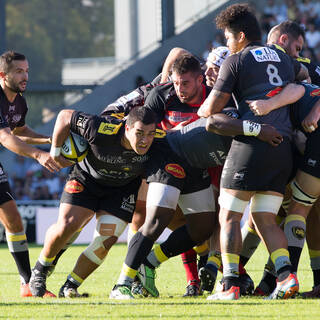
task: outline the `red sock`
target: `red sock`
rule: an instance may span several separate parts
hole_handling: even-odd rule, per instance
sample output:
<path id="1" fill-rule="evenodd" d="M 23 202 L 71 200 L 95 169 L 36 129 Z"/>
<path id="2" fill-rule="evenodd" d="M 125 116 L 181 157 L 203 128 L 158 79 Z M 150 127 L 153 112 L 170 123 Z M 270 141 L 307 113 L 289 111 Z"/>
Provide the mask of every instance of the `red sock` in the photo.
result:
<path id="1" fill-rule="evenodd" d="M 246 274 L 246 271 L 242 263 L 240 261 L 239 266 L 239 274 L 241 275 Z"/>
<path id="2" fill-rule="evenodd" d="M 191 280 L 199 282 L 200 281 L 198 276 L 197 265 L 197 256 L 196 252 L 192 249 L 190 249 L 190 250 L 181 254 L 182 261 L 185 269 L 187 280 L 188 284 Z"/>

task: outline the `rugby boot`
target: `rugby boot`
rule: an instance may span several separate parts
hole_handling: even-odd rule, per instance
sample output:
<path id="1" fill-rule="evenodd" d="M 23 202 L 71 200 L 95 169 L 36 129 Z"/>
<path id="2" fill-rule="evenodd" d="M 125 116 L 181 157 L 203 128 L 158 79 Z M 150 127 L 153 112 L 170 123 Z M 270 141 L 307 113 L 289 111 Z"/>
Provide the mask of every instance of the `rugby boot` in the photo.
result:
<path id="1" fill-rule="evenodd" d="M 32 294 L 29 287 L 29 283 L 25 284 L 21 284 L 20 289 L 20 296 L 23 297 L 32 297 Z M 57 296 L 51 292 L 47 290 L 43 296 L 44 298 L 51 297 L 55 298 Z"/>
<path id="2" fill-rule="evenodd" d="M 240 297 L 240 287 L 234 286 L 231 287 L 231 288 L 225 291 L 221 291 L 207 297 L 207 300 L 238 300 Z"/>
<path id="3" fill-rule="evenodd" d="M 62 297 L 69 298 L 82 298 L 87 297 L 90 295 L 87 293 L 80 294 L 77 290 L 79 288 L 75 284 L 68 280 L 66 280 L 66 281 L 60 289 L 59 292 L 59 298 L 64 298 Z"/>
<path id="4" fill-rule="evenodd" d="M 144 264 L 140 264 L 142 265 L 139 268 L 138 273 L 137 275 L 143 286 L 149 293 L 150 295 L 154 297 L 158 297 L 159 296 L 159 292 L 157 288 L 156 289 L 155 281 L 156 273 L 155 269 L 153 269 L 149 267 Z"/>
<path id="5" fill-rule="evenodd" d="M 263 291 L 259 286 L 255 288 L 253 295 L 256 296 L 267 296 L 271 294 L 271 292 L 267 292 Z"/>
<path id="6" fill-rule="evenodd" d="M 38 297 L 43 297 L 45 294 L 47 290 L 46 289 L 46 280 L 47 274 L 46 272 L 42 272 L 36 269 L 32 269 L 31 276 L 29 283 L 29 287 L 31 292 L 33 296 Z"/>
<path id="7" fill-rule="evenodd" d="M 146 297 L 150 294 L 148 292 L 143 286 L 139 279 L 136 280 L 132 283 L 131 292 L 134 296 L 141 297 Z"/>
<path id="8" fill-rule="evenodd" d="M 206 266 L 203 267 L 199 269 L 199 274 L 198 274 L 201 284 L 201 289 L 205 291 L 211 292 L 213 291 L 216 280 L 217 274 L 211 270 L 211 269 Z"/>
<path id="9" fill-rule="evenodd" d="M 109 297 L 110 299 L 123 300 L 127 300 L 134 299 L 134 297 L 131 292 L 131 288 L 129 286 L 123 285 L 115 285 L 111 292 L 110 293 Z"/>
<path id="10" fill-rule="evenodd" d="M 254 289 L 254 283 L 250 276 L 246 273 L 244 273 L 239 275 L 239 279 L 240 291 L 242 296 L 249 295 L 253 295 Z"/>
<path id="11" fill-rule="evenodd" d="M 269 296 L 265 298 L 266 300 L 279 299 L 287 299 L 293 297 L 297 294 L 299 289 L 299 285 L 297 277 L 295 274 L 291 273 L 287 278 L 280 282 L 277 282 L 277 285 L 275 289 Z"/>
<path id="12" fill-rule="evenodd" d="M 313 288 L 311 291 L 301 293 L 301 296 L 304 298 L 312 299 L 313 298 L 320 298 L 320 285 L 318 285 L 314 287 Z"/>
<path id="13" fill-rule="evenodd" d="M 186 288 L 186 293 L 182 296 L 185 297 L 193 297 L 201 295 L 203 293 L 200 290 L 200 283 L 196 280 L 190 280 Z"/>
<path id="14" fill-rule="evenodd" d="M 32 294 L 29 287 L 29 283 L 25 284 L 21 283 L 20 288 L 20 296 L 23 297 L 32 297 Z"/>

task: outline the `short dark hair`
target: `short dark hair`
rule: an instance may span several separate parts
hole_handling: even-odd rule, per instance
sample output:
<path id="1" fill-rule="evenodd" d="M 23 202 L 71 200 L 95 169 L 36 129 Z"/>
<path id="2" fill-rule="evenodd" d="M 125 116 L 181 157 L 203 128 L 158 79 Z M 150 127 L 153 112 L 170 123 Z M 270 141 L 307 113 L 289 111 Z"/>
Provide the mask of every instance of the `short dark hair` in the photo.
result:
<path id="1" fill-rule="evenodd" d="M 300 35 L 301 36 L 302 36 L 305 41 L 305 30 L 296 22 L 291 20 L 287 20 L 273 27 L 270 31 L 268 37 L 268 41 L 275 42 L 281 35 L 286 34 L 294 39 L 298 39 Z"/>
<path id="2" fill-rule="evenodd" d="M 129 113 L 126 120 L 126 124 L 130 127 L 132 127 L 133 126 L 135 122 L 140 121 L 144 124 L 147 125 L 152 124 L 156 124 L 156 118 L 155 114 L 153 110 L 146 106 L 140 106 L 132 109 Z"/>
<path id="3" fill-rule="evenodd" d="M 236 34 L 240 32 L 243 32 L 249 41 L 261 41 L 261 29 L 258 21 L 254 13 L 252 8 L 246 2 L 241 4 L 234 4 L 228 7 L 224 10 L 220 12 L 216 18 L 216 24 L 217 28 L 223 30 L 227 28 L 231 33 Z"/>
<path id="4" fill-rule="evenodd" d="M 26 60 L 26 58 L 23 54 L 15 52 L 16 51 L 8 51 L 4 53 L 3 53 L 0 58 L 0 72 L 8 73 L 11 70 L 13 61 L 22 61 Z"/>
<path id="5" fill-rule="evenodd" d="M 181 75 L 186 73 L 188 72 L 192 72 L 198 74 L 202 74 L 202 71 L 201 66 L 199 61 L 196 57 L 191 54 L 182 54 L 181 56 L 177 58 L 173 64 L 172 68 L 172 72 L 176 72 L 176 73 Z"/>

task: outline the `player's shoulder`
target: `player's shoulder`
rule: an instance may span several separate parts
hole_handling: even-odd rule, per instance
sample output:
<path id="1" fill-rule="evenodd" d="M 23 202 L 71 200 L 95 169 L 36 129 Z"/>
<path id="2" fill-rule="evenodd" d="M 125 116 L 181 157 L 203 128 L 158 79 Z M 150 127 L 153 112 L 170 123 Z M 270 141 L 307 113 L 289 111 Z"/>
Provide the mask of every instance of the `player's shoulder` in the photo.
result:
<path id="1" fill-rule="evenodd" d="M 119 130 L 123 126 L 125 122 L 125 118 L 123 118 L 119 117 L 119 113 L 114 115 L 108 115 L 101 117 L 98 118 L 98 128 L 97 132 L 101 134 L 108 135 L 114 135 L 118 134 Z"/>

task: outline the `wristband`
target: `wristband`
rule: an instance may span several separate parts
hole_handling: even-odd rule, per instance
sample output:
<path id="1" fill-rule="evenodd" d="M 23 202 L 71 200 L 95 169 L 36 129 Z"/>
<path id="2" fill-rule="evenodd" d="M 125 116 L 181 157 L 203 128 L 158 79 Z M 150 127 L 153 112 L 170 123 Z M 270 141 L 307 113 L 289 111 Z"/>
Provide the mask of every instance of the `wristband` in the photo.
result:
<path id="1" fill-rule="evenodd" d="M 61 147 L 57 147 L 51 146 L 50 153 L 51 157 L 56 158 L 54 157 L 58 157 L 61 153 Z"/>
<path id="2" fill-rule="evenodd" d="M 260 133 L 261 129 L 261 125 L 257 123 L 248 120 L 244 120 L 243 123 L 243 134 L 246 136 L 256 136 Z"/>

